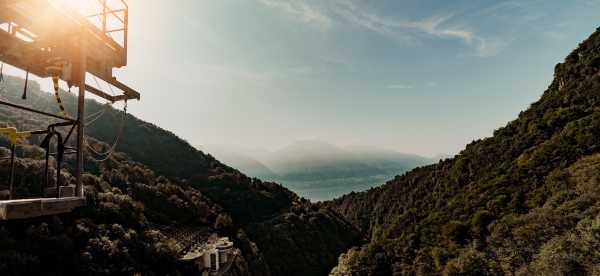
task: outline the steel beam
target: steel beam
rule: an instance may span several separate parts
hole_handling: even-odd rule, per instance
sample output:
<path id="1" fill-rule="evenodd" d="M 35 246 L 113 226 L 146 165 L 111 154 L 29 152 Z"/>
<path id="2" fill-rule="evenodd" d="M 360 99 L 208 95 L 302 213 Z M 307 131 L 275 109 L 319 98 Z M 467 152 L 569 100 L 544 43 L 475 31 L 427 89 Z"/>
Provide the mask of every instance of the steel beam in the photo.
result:
<path id="1" fill-rule="evenodd" d="M 84 153 L 85 145 L 84 140 L 85 118 L 85 96 L 86 86 L 85 81 L 86 77 L 87 57 L 87 31 L 82 27 L 78 56 L 78 63 L 75 69 L 77 73 L 76 85 L 78 85 L 78 103 L 77 122 L 78 120 L 77 129 L 77 144 L 76 167 L 76 197 L 84 197 L 82 181 L 82 174 L 84 170 L 83 164 L 84 162 Z"/>

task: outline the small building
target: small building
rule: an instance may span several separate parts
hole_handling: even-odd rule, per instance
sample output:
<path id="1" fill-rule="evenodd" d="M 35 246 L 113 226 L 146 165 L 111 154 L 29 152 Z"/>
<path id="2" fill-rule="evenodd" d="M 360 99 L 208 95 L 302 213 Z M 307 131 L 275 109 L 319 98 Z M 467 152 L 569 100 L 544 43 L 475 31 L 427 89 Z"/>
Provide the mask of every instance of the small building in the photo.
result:
<path id="1" fill-rule="evenodd" d="M 233 253 L 233 242 L 231 242 L 227 237 L 223 237 L 218 240 L 218 241 L 216 245 L 216 250 L 217 248 L 218 254 L 219 262 L 221 265 L 226 264 L 231 257 Z"/>
<path id="2" fill-rule="evenodd" d="M 216 235 L 211 235 L 205 243 L 199 244 L 190 249 L 181 259 L 182 260 L 194 261 L 200 270 L 208 270 L 212 273 L 216 273 L 223 269 L 227 269 L 229 263 L 233 261 L 234 255 L 234 245 L 232 241 L 230 241 L 228 237 L 219 237 Z"/>

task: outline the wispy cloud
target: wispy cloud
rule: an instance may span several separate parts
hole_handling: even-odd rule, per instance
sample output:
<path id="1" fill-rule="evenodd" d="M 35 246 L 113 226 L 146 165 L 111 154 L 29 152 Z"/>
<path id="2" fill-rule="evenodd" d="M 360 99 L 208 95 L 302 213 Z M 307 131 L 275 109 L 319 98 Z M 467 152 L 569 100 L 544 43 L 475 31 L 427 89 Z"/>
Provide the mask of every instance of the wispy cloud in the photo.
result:
<path id="1" fill-rule="evenodd" d="M 322 29 L 326 29 L 329 28 L 332 22 L 330 17 L 327 16 L 323 11 L 316 7 L 302 0 L 292 0 L 288 1 L 274 0 L 257 0 L 258 2 L 263 4 L 269 7 L 274 8 L 281 10 L 286 13 L 292 15 L 296 19 L 302 22 L 312 24 Z"/>
<path id="2" fill-rule="evenodd" d="M 514 37 L 507 36 L 500 38 L 501 37 L 484 38 L 476 37 L 477 42 L 475 44 L 475 55 L 481 57 L 488 57 L 495 56 L 506 47 L 513 41 L 514 41 Z"/>
<path id="3" fill-rule="evenodd" d="M 384 17 L 372 12 L 369 12 L 350 1 L 346 0 L 337 0 L 338 7 L 332 11 L 338 14 L 342 18 L 350 23 L 355 24 L 385 35 L 407 34 L 404 32 L 412 30 L 420 32 L 437 37 L 446 38 L 457 38 L 463 40 L 466 44 L 471 44 L 473 40 L 474 34 L 470 31 L 456 27 L 445 26 L 448 21 L 453 17 L 452 15 L 434 16 L 420 20 L 411 20 L 391 18 Z"/>
<path id="4" fill-rule="evenodd" d="M 416 89 L 427 87 L 425 88 L 430 88 L 437 87 L 439 83 L 432 81 L 431 81 L 421 84 L 417 84 L 416 86 L 412 84 L 400 83 L 391 84 L 385 87 L 388 89 L 395 90 L 406 90 L 413 89 L 418 88 Z"/>
<path id="5" fill-rule="evenodd" d="M 586 5 L 595 7 L 600 6 L 600 0 L 583 0 L 583 3 Z"/>
<path id="6" fill-rule="evenodd" d="M 488 56 L 496 54 L 501 43 L 497 40 L 491 43 L 488 39 L 478 35 L 467 27 L 452 22 L 457 18 L 452 14 L 435 15 L 421 19 L 410 19 L 386 17 L 369 10 L 363 7 L 352 0 L 337 0 L 325 1 L 303 0 L 256 0 L 269 7 L 278 9 L 284 13 L 300 21 L 317 27 L 323 30 L 329 30 L 331 26 L 337 23 L 343 24 L 347 23 L 364 28 L 388 37 L 406 42 L 419 42 L 425 36 L 443 39 L 457 39 L 474 50 L 476 56 Z"/>
<path id="7" fill-rule="evenodd" d="M 412 85 L 402 84 L 392 84 L 387 86 L 387 89 L 403 90 L 406 89 L 412 89 L 413 87 Z"/>

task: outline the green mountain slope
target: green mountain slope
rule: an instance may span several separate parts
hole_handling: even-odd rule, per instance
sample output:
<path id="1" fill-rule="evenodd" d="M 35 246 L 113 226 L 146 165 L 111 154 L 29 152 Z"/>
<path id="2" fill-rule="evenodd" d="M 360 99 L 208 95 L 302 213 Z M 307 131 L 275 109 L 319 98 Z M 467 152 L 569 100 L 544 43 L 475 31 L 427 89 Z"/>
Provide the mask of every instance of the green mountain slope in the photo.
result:
<path id="1" fill-rule="evenodd" d="M 190 272 L 177 261 L 178 245 L 168 238 L 165 228 L 199 228 L 229 236 L 242 251 L 242 256 L 232 270 L 232 275 L 325 275 L 335 264 L 338 256 L 360 238 L 359 233 L 348 223 L 332 211 L 314 205 L 279 185 L 250 178 L 195 149 L 172 133 L 127 114 L 116 153 L 107 162 L 99 163 L 93 159 L 100 158 L 88 152 L 85 166 L 88 172 L 85 181 L 88 205 L 71 214 L 45 218 L 0 223 L 0 275 L 17 275 L 43 274 L 52 275 L 111 275 L 116 274 L 171 275 Z M 22 196 L 35 196 L 40 187 L 43 151 L 39 148 L 40 138 L 32 137 L 18 142 L 17 191 Z M 89 100 L 87 104 L 88 116 L 104 110 L 104 115 L 87 128 L 88 142 L 98 151 L 106 151 L 117 137 L 122 116 L 120 112 Z M 0 95 L 4 99 L 53 112 L 58 111 L 52 95 L 41 91 L 37 84 L 31 82 L 28 101 L 19 100 L 24 80 L 8 77 Z M 46 128 L 46 118 L 0 106 L 0 124 L 14 126 L 24 130 Z M 271 243 L 276 239 L 279 247 L 291 247 L 311 241 L 329 241 L 283 255 L 277 255 L 278 247 Z M 73 156 L 67 158 L 63 177 L 68 183 L 72 181 Z M 68 111 L 73 115 L 75 96 L 63 91 L 62 96 Z M 5 181 L 9 163 L 3 160 L 0 164 L 0 179 Z M 295 217 L 312 222 L 301 228 L 292 227 Z M 8 147 L 8 142 L 3 136 L 0 140 L 0 147 Z M 286 266 L 290 263 L 300 264 L 295 267 Z M 275 230 L 284 227 L 285 231 Z"/>
<path id="2" fill-rule="evenodd" d="M 370 237 L 370 243 L 343 254 L 333 275 L 489 275 L 597 275 L 600 271 L 600 172 L 597 167 L 600 160 L 600 28 L 567 57 L 564 63 L 558 64 L 555 69 L 555 79 L 540 99 L 506 126 L 495 131 L 493 137 L 473 142 L 454 158 L 429 166 L 416 169 L 392 180 L 383 186 L 363 193 L 354 193 L 327 203 Z"/>

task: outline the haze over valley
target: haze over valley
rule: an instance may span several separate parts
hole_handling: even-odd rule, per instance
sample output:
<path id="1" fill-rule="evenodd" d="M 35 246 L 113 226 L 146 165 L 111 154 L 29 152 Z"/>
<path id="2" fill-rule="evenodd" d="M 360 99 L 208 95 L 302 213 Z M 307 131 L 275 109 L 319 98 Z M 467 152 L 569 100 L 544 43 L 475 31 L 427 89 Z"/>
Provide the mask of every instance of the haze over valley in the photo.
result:
<path id="1" fill-rule="evenodd" d="M 342 147 L 314 139 L 310 140 L 300 140 L 282 148 L 272 151 L 261 149 L 250 150 L 231 146 L 209 146 L 199 147 L 229 165 L 252 177 L 256 177 L 265 180 L 280 183 L 302 196 L 314 201 L 329 200 L 347 193 L 363 191 L 380 185 L 392 178 L 416 167 L 434 163 L 449 156 L 440 155 L 430 158 L 412 154 L 406 154 L 387 149 L 365 146 L 346 146 Z"/>

